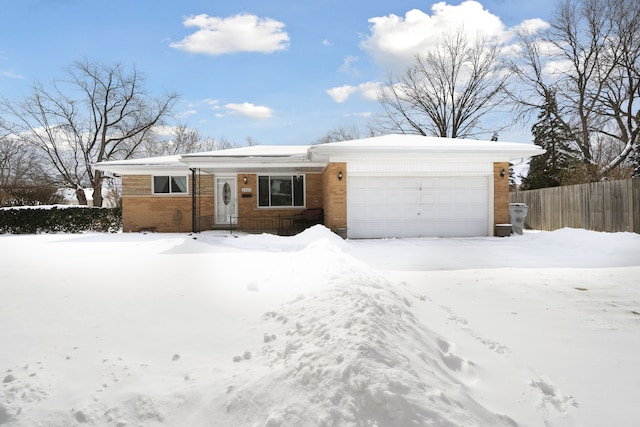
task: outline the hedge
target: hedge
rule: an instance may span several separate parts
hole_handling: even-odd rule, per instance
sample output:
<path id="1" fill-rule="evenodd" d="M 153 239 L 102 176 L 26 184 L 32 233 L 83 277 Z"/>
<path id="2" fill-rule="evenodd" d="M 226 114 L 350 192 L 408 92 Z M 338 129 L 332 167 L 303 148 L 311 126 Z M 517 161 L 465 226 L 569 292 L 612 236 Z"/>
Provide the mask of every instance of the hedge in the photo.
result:
<path id="1" fill-rule="evenodd" d="M 122 213 L 121 208 L 100 208 L 47 206 L 45 207 L 13 208 L 0 209 L 0 233 L 23 234 L 48 233 L 52 232 L 71 233 L 77 233 L 90 231 L 115 233 L 122 229 Z"/>

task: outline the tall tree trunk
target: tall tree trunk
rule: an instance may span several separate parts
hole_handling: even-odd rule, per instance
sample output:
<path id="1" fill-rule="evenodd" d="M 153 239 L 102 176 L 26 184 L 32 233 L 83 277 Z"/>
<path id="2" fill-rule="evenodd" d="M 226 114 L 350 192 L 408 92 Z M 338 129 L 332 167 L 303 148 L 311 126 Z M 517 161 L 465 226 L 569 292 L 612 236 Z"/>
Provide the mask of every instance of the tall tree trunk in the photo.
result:
<path id="1" fill-rule="evenodd" d="M 87 205 L 87 200 L 86 195 L 83 188 L 77 188 L 76 191 L 76 195 L 79 205 Z"/>
<path id="2" fill-rule="evenodd" d="M 93 190 L 94 188 L 93 197 L 93 207 L 102 207 L 103 202 L 102 189 L 102 171 L 98 170 L 94 170 L 94 181 Z"/>

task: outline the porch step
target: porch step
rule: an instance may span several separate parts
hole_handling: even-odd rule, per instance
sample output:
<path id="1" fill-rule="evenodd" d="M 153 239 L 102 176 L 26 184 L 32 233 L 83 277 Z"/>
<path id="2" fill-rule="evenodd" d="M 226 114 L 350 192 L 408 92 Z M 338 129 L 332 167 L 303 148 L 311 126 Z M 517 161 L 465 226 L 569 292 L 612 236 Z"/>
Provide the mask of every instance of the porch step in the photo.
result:
<path id="1" fill-rule="evenodd" d="M 209 227 L 210 230 L 237 230 L 238 228 L 237 224 L 231 224 L 233 225 L 227 224 L 215 224 Z"/>

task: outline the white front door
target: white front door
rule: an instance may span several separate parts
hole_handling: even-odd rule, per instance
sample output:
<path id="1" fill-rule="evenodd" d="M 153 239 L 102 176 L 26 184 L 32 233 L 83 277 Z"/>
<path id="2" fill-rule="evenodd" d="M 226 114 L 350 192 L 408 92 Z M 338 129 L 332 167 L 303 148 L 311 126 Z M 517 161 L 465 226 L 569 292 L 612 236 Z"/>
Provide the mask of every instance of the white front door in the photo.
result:
<path id="1" fill-rule="evenodd" d="M 236 176 L 232 177 L 216 177 L 215 216 L 215 224 L 223 224 L 236 223 L 237 218 L 237 205 Z"/>

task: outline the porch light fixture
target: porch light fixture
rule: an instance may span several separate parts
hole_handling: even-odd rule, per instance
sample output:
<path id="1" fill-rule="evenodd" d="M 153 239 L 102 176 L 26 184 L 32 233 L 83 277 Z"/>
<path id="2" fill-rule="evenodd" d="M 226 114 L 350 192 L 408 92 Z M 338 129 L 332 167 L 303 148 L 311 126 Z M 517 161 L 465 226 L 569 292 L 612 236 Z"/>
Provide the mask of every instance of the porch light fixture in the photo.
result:
<path id="1" fill-rule="evenodd" d="M 503 178 L 504 178 L 506 174 L 506 170 L 503 168 L 500 172 L 500 177 Z"/>
<path id="2" fill-rule="evenodd" d="M 247 177 L 245 176 L 244 175 L 243 182 L 245 185 L 246 185 L 248 181 Z"/>
<path id="3" fill-rule="evenodd" d="M 343 177 L 343 175 L 342 171 L 339 171 L 338 176 L 339 181 L 341 181 Z"/>

